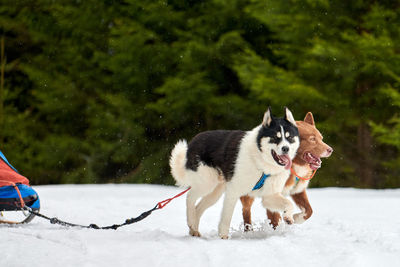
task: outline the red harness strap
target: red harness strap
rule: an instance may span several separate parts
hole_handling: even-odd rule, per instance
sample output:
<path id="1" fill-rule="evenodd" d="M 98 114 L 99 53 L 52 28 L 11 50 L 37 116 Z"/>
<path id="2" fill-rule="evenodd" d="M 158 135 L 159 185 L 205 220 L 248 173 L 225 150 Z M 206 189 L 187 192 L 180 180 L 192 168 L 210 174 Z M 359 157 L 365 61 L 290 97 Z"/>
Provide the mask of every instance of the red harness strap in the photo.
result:
<path id="1" fill-rule="evenodd" d="M 179 197 L 184 194 L 192 188 L 190 186 L 189 188 L 178 194 L 173 197 L 170 198 L 157 203 L 157 207 L 158 209 L 162 209 L 164 207 L 170 202 L 174 199 Z"/>
<path id="2" fill-rule="evenodd" d="M 299 179 L 304 180 L 304 181 L 311 180 L 314 176 L 317 170 L 314 170 L 312 174 L 309 178 L 305 178 L 298 175 L 293 169 L 294 168 L 290 168 L 291 173 L 296 177 Z"/>

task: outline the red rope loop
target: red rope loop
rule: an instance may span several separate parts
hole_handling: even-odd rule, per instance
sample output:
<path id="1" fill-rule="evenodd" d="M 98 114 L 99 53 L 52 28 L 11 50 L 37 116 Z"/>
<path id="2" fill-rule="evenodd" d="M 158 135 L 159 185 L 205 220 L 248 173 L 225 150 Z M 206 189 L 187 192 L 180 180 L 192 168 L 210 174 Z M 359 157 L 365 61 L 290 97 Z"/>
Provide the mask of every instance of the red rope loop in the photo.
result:
<path id="1" fill-rule="evenodd" d="M 300 179 L 305 181 L 310 180 L 313 178 L 317 170 L 314 170 L 312 174 L 309 178 L 305 178 L 298 175 L 293 169 L 294 168 L 290 168 L 291 173 L 296 177 Z"/>
<path id="2" fill-rule="evenodd" d="M 190 186 L 189 188 L 178 194 L 173 197 L 167 199 L 159 202 L 157 204 L 157 208 L 160 209 L 164 208 L 166 205 L 174 199 L 179 197 L 184 194 L 191 189 Z"/>
<path id="3" fill-rule="evenodd" d="M 20 200 L 21 209 L 22 208 L 26 205 L 25 204 L 19 189 L 17 185 L 14 183 L 9 181 L 1 180 L 0 181 L 3 182 L 7 183 L 14 187 L 14 188 L 17 192 Z M 16 204 L 18 204 L 17 202 Z"/>

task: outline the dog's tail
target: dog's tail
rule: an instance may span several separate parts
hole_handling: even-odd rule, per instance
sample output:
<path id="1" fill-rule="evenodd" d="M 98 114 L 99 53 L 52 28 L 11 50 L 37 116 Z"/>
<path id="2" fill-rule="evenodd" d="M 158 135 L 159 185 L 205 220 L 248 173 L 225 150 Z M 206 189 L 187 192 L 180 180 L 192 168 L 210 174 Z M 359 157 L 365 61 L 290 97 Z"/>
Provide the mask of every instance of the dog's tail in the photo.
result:
<path id="1" fill-rule="evenodd" d="M 186 173 L 186 167 L 185 169 L 186 162 L 187 160 L 186 155 L 188 148 L 188 146 L 186 140 L 180 140 L 175 146 L 172 151 L 171 154 L 170 161 L 169 159 L 169 164 L 171 168 L 171 173 L 173 177 L 176 181 L 178 185 L 185 186 L 187 185 L 184 178 Z"/>

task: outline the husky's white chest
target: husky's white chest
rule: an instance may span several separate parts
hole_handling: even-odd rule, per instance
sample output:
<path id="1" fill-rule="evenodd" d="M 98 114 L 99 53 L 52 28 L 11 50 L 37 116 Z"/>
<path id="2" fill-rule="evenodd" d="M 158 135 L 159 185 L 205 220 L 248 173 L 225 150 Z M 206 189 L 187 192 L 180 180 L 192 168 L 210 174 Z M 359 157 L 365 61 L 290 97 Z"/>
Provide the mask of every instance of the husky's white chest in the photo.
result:
<path id="1" fill-rule="evenodd" d="M 275 194 L 278 192 L 282 192 L 285 182 L 289 174 L 288 170 L 282 172 L 277 174 L 269 175 L 268 174 L 264 181 L 262 185 L 259 185 L 259 189 L 254 188 L 248 195 L 254 197 L 260 197 Z M 262 177 L 260 174 L 260 179 L 262 179 Z M 257 183 L 253 185 L 256 187 Z"/>

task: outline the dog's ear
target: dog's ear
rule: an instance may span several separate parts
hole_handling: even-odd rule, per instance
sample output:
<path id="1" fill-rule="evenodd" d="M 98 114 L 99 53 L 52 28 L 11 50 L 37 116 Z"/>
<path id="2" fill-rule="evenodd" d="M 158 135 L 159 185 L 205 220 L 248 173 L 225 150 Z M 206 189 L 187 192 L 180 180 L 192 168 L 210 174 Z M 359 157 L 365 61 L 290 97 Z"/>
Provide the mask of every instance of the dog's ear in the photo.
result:
<path id="1" fill-rule="evenodd" d="M 272 120 L 271 113 L 271 109 L 269 106 L 268 108 L 264 115 L 262 125 L 265 127 L 269 127 Z"/>
<path id="2" fill-rule="evenodd" d="M 286 107 L 285 108 L 285 116 L 284 118 L 291 123 L 296 126 L 296 123 L 292 114 L 290 110 Z"/>
<path id="3" fill-rule="evenodd" d="M 305 117 L 304 120 L 304 122 L 309 123 L 307 124 L 315 125 L 314 119 L 312 113 L 310 112 L 308 112 Z"/>

